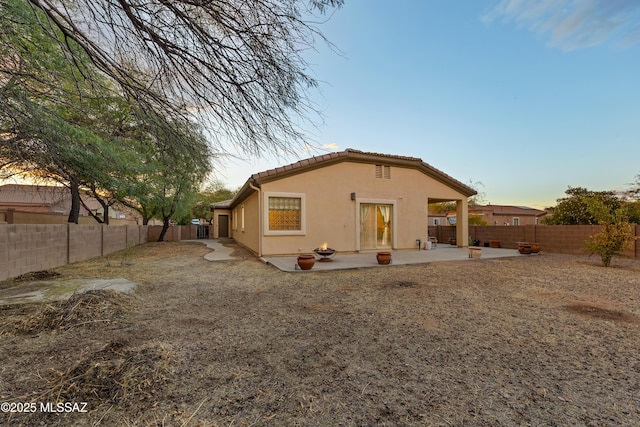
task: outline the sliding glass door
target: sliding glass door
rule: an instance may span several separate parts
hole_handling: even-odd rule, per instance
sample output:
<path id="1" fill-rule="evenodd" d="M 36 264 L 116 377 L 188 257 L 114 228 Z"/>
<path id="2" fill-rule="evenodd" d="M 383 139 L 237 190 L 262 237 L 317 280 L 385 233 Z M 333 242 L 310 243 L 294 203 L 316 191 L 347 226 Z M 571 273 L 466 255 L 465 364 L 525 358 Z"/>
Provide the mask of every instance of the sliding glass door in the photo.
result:
<path id="1" fill-rule="evenodd" d="M 392 247 L 392 231 L 393 205 L 389 204 L 378 204 L 360 203 L 360 249 L 379 249 L 383 248 L 388 249 Z"/>

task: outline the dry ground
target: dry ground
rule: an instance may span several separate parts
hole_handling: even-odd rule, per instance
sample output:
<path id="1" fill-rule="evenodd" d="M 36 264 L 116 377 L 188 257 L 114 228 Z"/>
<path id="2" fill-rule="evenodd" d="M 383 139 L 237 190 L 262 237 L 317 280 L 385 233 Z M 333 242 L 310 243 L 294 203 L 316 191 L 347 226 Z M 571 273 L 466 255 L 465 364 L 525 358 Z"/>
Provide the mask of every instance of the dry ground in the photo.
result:
<path id="1" fill-rule="evenodd" d="M 237 261 L 205 262 L 206 247 L 193 243 L 151 243 L 111 257 L 95 259 L 57 269 L 58 277 L 126 278 L 140 284 L 134 296 L 103 292 L 91 293 L 62 304 L 0 308 L 0 402 L 87 402 L 88 413 L 41 413 L 22 414 L 0 413 L 0 425 L 205 426 L 393 426 L 397 425 L 472 426 L 532 426 L 546 425 L 627 426 L 640 424 L 640 263 L 622 259 L 606 270 L 596 258 L 543 254 L 539 256 L 310 273 L 282 273 L 237 249 Z"/>

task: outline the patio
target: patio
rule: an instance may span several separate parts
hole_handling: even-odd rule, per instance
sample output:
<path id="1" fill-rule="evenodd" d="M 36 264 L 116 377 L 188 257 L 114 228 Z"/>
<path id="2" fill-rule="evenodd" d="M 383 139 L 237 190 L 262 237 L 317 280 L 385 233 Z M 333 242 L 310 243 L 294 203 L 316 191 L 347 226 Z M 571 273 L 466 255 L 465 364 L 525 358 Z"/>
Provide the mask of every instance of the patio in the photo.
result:
<path id="1" fill-rule="evenodd" d="M 286 272 L 308 272 L 329 270 L 350 269 L 374 267 L 383 268 L 389 265 L 378 265 L 376 258 L 376 251 L 371 252 L 342 254 L 338 251 L 331 262 L 318 262 L 316 257 L 316 262 L 311 270 L 300 270 L 297 264 L 297 256 L 284 256 L 260 257 L 262 261 Z M 457 261 L 472 260 L 469 256 L 469 248 L 462 248 L 440 244 L 437 248 L 429 250 L 408 250 L 392 251 L 392 261 L 390 265 L 397 265 L 418 264 L 442 261 Z M 508 257 L 530 256 L 532 255 L 522 255 L 515 249 L 503 249 L 483 247 L 481 259 Z"/>

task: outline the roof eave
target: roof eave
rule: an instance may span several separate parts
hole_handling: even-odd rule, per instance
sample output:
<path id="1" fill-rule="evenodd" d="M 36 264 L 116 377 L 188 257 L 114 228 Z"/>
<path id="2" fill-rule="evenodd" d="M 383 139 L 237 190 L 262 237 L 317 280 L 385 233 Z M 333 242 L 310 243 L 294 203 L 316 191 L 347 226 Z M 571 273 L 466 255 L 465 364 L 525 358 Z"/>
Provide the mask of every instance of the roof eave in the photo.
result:
<path id="1" fill-rule="evenodd" d="M 243 201 L 256 191 L 256 188 L 260 189 L 260 184 L 255 182 L 252 175 L 252 177 L 248 179 L 238 191 L 231 201 L 230 201 L 228 209 L 232 209 L 234 208 Z"/>
<path id="2" fill-rule="evenodd" d="M 258 186 L 263 184 L 328 166 L 334 164 L 346 161 L 361 163 L 380 164 L 396 166 L 416 169 L 463 194 L 466 197 L 471 197 L 477 194 L 476 190 L 472 188 L 417 158 L 393 156 L 389 156 L 367 153 L 349 149 L 344 151 L 306 159 L 294 164 L 273 169 L 252 175 L 251 179 Z"/>

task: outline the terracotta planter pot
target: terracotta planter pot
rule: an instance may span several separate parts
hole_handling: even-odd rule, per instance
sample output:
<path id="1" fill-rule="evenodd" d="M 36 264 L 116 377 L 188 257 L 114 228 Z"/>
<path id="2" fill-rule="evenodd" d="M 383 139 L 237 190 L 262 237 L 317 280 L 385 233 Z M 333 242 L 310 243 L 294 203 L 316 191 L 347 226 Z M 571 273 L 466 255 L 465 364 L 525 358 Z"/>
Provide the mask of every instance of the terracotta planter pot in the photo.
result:
<path id="1" fill-rule="evenodd" d="M 532 243 L 531 246 L 531 253 L 539 253 L 540 251 L 540 245 L 537 243 Z"/>
<path id="2" fill-rule="evenodd" d="M 531 254 L 532 252 L 532 245 L 530 244 L 519 244 L 518 246 L 518 250 L 520 254 Z"/>
<path id="3" fill-rule="evenodd" d="M 376 257 L 379 264 L 386 265 L 390 264 L 392 257 L 391 252 L 385 251 L 380 251 L 382 252 L 377 252 Z"/>
<path id="4" fill-rule="evenodd" d="M 297 261 L 298 266 L 303 270 L 309 270 L 314 266 L 315 262 L 315 256 L 311 254 L 302 254 L 298 256 Z"/>
<path id="5" fill-rule="evenodd" d="M 490 240 L 489 243 L 491 248 L 500 248 L 500 241 L 494 240 Z"/>

